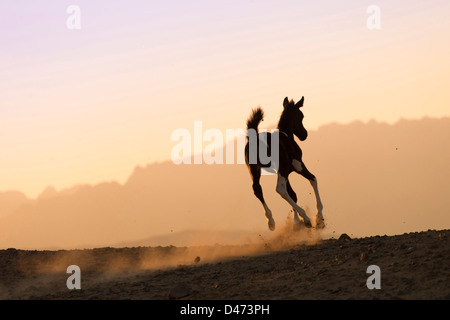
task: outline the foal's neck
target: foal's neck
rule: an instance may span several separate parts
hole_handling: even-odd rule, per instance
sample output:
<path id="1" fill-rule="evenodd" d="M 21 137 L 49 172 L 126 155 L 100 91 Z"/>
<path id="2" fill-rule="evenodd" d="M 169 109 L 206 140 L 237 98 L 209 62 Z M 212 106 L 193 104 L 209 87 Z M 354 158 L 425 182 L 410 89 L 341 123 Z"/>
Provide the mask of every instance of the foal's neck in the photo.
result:
<path id="1" fill-rule="evenodd" d="M 293 138 L 293 126 L 290 120 L 285 113 L 281 115 L 278 125 L 278 130 Z"/>

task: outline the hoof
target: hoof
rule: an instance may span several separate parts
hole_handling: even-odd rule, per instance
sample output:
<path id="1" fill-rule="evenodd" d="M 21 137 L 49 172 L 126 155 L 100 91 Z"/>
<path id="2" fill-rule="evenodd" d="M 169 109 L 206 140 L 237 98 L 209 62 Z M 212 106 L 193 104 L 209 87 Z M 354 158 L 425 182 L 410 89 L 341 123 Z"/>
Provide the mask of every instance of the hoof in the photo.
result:
<path id="1" fill-rule="evenodd" d="M 275 229 L 275 222 L 273 218 L 270 218 L 268 222 L 268 226 L 271 231 L 274 231 Z"/>
<path id="2" fill-rule="evenodd" d="M 304 220 L 304 223 L 305 227 L 310 228 L 312 228 L 312 225 L 309 219 L 308 220 Z"/>
<path id="3" fill-rule="evenodd" d="M 316 227 L 317 229 L 321 229 L 325 228 L 325 223 L 323 217 L 319 216 L 316 216 Z"/>

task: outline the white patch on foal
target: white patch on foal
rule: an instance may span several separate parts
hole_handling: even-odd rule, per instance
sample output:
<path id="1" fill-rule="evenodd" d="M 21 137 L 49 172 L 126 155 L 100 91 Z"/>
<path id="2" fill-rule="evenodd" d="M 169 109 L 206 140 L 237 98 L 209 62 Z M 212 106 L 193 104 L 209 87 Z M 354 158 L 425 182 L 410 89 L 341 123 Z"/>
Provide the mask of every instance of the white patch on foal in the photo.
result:
<path id="1" fill-rule="evenodd" d="M 279 174 L 278 173 L 278 177 L 276 190 L 294 209 L 304 220 L 305 224 L 310 226 L 311 224 L 309 217 L 307 216 L 305 211 L 296 203 L 294 201 L 289 195 L 287 189 L 287 187 L 286 178 Z"/>

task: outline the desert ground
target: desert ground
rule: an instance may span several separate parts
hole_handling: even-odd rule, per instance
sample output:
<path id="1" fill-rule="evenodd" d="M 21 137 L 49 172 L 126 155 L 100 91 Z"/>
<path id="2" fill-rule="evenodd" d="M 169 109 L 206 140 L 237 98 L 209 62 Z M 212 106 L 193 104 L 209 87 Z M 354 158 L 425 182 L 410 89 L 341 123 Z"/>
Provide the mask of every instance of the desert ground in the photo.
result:
<path id="1" fill-rule="evenodd" d="M 345 235 L 323 240 L 318 232 L 302 230 L 297 235 L 293 232 L 267 239 L 260 239 L 260 243 L 236 246 L 164 247 L 103 248 L 80 250 L 37 251 L 9 249 L 0 251 L 0 299 L 193 299 L 197 300 L 210 299 L 363 299 L 450 299 L 450 230 L 431 230 L 392 236 L 377 236 L 353 239 Z M 81 272 L 81 290 L 68 290 L 66 283 L 69 276 L 66 268 L 71 265 L 79 265 Z M 381 271 L 381 289 L 368 290 L 366 283 L 368 276 L 367 269 L 369 265 L 378 265 Z"/>

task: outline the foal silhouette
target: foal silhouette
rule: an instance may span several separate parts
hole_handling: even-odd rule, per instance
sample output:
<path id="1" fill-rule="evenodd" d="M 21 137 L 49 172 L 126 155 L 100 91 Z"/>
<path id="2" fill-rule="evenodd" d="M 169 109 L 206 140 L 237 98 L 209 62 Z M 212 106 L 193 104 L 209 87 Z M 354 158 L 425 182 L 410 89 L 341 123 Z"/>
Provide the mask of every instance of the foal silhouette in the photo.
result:
<path id="1" fill-rule="evenodd" d="M 265 211 L 265 216 L 268 220 L 268 225 L 270 230 L 275 230 L 275 223 L 271 212 L 264 199 L 262 189 L 260 183 L 261 172 L 262 168 L 274 168 L 273 161 L 267 162 L 261 160 L 262 148 L 264 148 L 265 154 L 273 155 L 273 151 L 276 153 L 278 149 L 278 160 L 275 164 L 275 168 L 277 172 L 277 182 L 276 191 L 292 206 L 294 213 L 295 228 L 298 229 L 301 225 L 299 214 L 303 219 L 304 225 L 309 228 L 312 227 L 311 221 L 304 210 L 297 203 L 297 197 L 290 184 L 288 179 L 290 172 L 296 172 L 309 180 L 314 190 L 317 204 L 316 228 L 322 228 L 325 226 L 322 212 L 323 206 L 319 194 L 317 180 L 315 176 L 307 169 L 302 159 L 302 151 L 294 139 L 294 134 L 302 141 L 306 140 L 308 134 L 302 123 L 304 116 L 300 109 L 303 105 L 304 101 L 304 97 L 296 103 L 286 97 L 283 102 L 284 109 L 280 117 L 278 125 L 278 132 L 270 133 L 258 133 L 258 124 L 263 120 L 264 114 L 263 110 L 259 107 L 253 110 L 247 121 L 247 143 L 245 147 L 245 160 L 253 181 L 253 190 L 255 195 L 261 202 Z M 278 141 L 278 148 L 275 147 L 272 141 Z M 253 132 L 257 139 L 250 139 Z M 256 145 L 251 145 L 256 142 Z"/>

